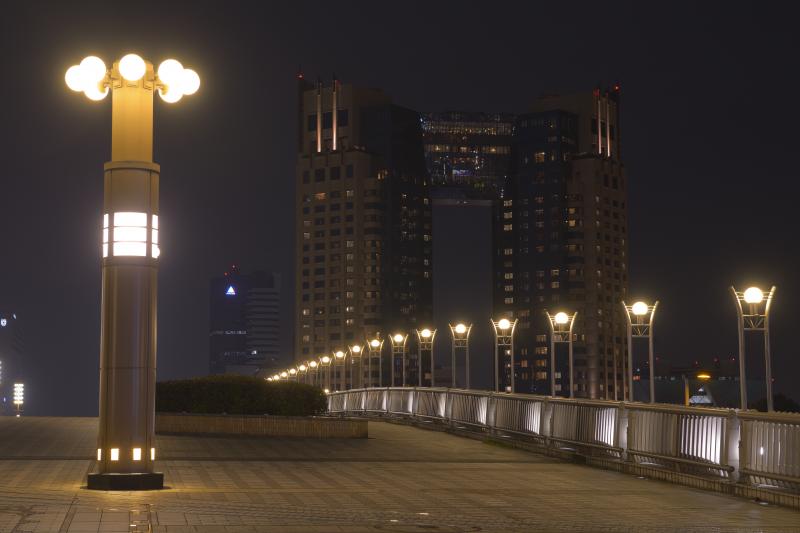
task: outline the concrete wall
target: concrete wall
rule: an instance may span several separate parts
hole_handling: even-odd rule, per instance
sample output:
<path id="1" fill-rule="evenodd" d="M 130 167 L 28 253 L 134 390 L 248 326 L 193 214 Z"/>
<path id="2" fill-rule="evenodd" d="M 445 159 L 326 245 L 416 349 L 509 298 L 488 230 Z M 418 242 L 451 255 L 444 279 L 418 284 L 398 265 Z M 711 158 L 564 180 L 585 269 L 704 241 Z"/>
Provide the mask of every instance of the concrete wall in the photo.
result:
<path id="1" fill-rule="evenodd" d="M 163 434 L 207 434 L 230 435 L 252 435 L 268 437 L 340 438 L 368 438 L 368 420 L 361 420 L 309 417 L 242 415 L 182 414 L 156 413 L 155 432 Z"/>

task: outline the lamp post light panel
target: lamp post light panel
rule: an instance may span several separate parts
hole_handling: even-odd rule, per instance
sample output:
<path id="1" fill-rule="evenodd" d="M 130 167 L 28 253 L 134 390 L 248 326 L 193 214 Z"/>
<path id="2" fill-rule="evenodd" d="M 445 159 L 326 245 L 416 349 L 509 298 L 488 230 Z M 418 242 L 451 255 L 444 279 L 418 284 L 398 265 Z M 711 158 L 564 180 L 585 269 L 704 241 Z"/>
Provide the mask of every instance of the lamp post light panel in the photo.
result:
<path id="1" fill-rule="evenodd" d="M 15 383 L 13 387 L 13 405 L 19 406 L 23 405 L 24 401 L 24 383 Z"/>
<path id="2" fill-rule="evenodd" d="M 764 298 L 763 291 L 757 287 L 750 287 L 744 291 L 743 296 L 744 301 L 749 304 L 758 304 L 762 302 Z"/>

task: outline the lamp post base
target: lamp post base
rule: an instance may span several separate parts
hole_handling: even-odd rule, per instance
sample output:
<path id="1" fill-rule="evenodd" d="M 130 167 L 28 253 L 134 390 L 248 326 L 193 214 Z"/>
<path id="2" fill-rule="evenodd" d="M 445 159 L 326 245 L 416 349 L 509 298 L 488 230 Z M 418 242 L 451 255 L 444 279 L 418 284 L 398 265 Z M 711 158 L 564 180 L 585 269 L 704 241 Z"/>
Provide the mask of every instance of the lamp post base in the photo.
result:
<path id="1" fill-rule="evenodd" d="M 87 484 L 87 489 L 98 490 L 159 490 L 164 488 L 163 481 L 163 473 L 157 472 L 153 473 L 94 473 L 88 475 Z"/>

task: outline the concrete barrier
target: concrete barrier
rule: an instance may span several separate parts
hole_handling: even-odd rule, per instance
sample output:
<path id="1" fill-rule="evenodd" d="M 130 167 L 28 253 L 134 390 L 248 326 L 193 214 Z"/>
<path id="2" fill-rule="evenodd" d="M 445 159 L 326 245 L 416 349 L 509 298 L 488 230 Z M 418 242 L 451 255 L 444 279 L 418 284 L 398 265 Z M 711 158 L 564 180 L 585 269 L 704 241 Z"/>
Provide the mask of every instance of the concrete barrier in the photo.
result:
<path id="1" fill-rule="evenodd" d="M 169 434 L 241 435 L 271 437 L 322 438 L 368 438 L 368 420 L 318 417 L 307 417 L 251 415 L 186 414 L 156 413 L 155 428 L 156 433 Z"/>

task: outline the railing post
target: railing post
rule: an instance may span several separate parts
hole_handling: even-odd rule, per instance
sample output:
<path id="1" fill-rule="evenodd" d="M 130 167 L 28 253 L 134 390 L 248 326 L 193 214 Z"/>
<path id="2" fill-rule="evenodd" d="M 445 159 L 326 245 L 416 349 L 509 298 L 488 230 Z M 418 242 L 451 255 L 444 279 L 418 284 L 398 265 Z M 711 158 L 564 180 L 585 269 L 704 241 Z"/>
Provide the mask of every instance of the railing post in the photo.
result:
<path id="1" fill-rule="evenodd" d="M 722 464 L 733 467 L 733 469 L 730 473 L 731 482 L 738 483 L 740 479 L 742 429 L 742 425 L 737 413 L 735 410 L 731 410 L 728 416 L 725 420 L 725 440 L 722 452 Z"/>
<path id="2" fill-rule="evenodd" d="M 617 424 L 616 431 L 617 447 L 622 449 L 620 460 L 624 461 L 628 461 L 629 426 L 628 409 L 624 403 L 620 403 L 617 408 Z"/>
<path id="3" fill-rule="evenodd" d="M 546 447 L 550 447 L 553 427 L 553 406 L 549 398 L 545 398 L 542 405 L 541 426 L 541 434 L 545 439 L 545 443 Z"/>
<path id="4" fill-rule="evenodd" d="M 487 399 L 486 425 L 490 435 L 494 436 L 496 433 L 496 408 L 497 404 L 495 394 L 495 392 L 490 392 Z"/>

